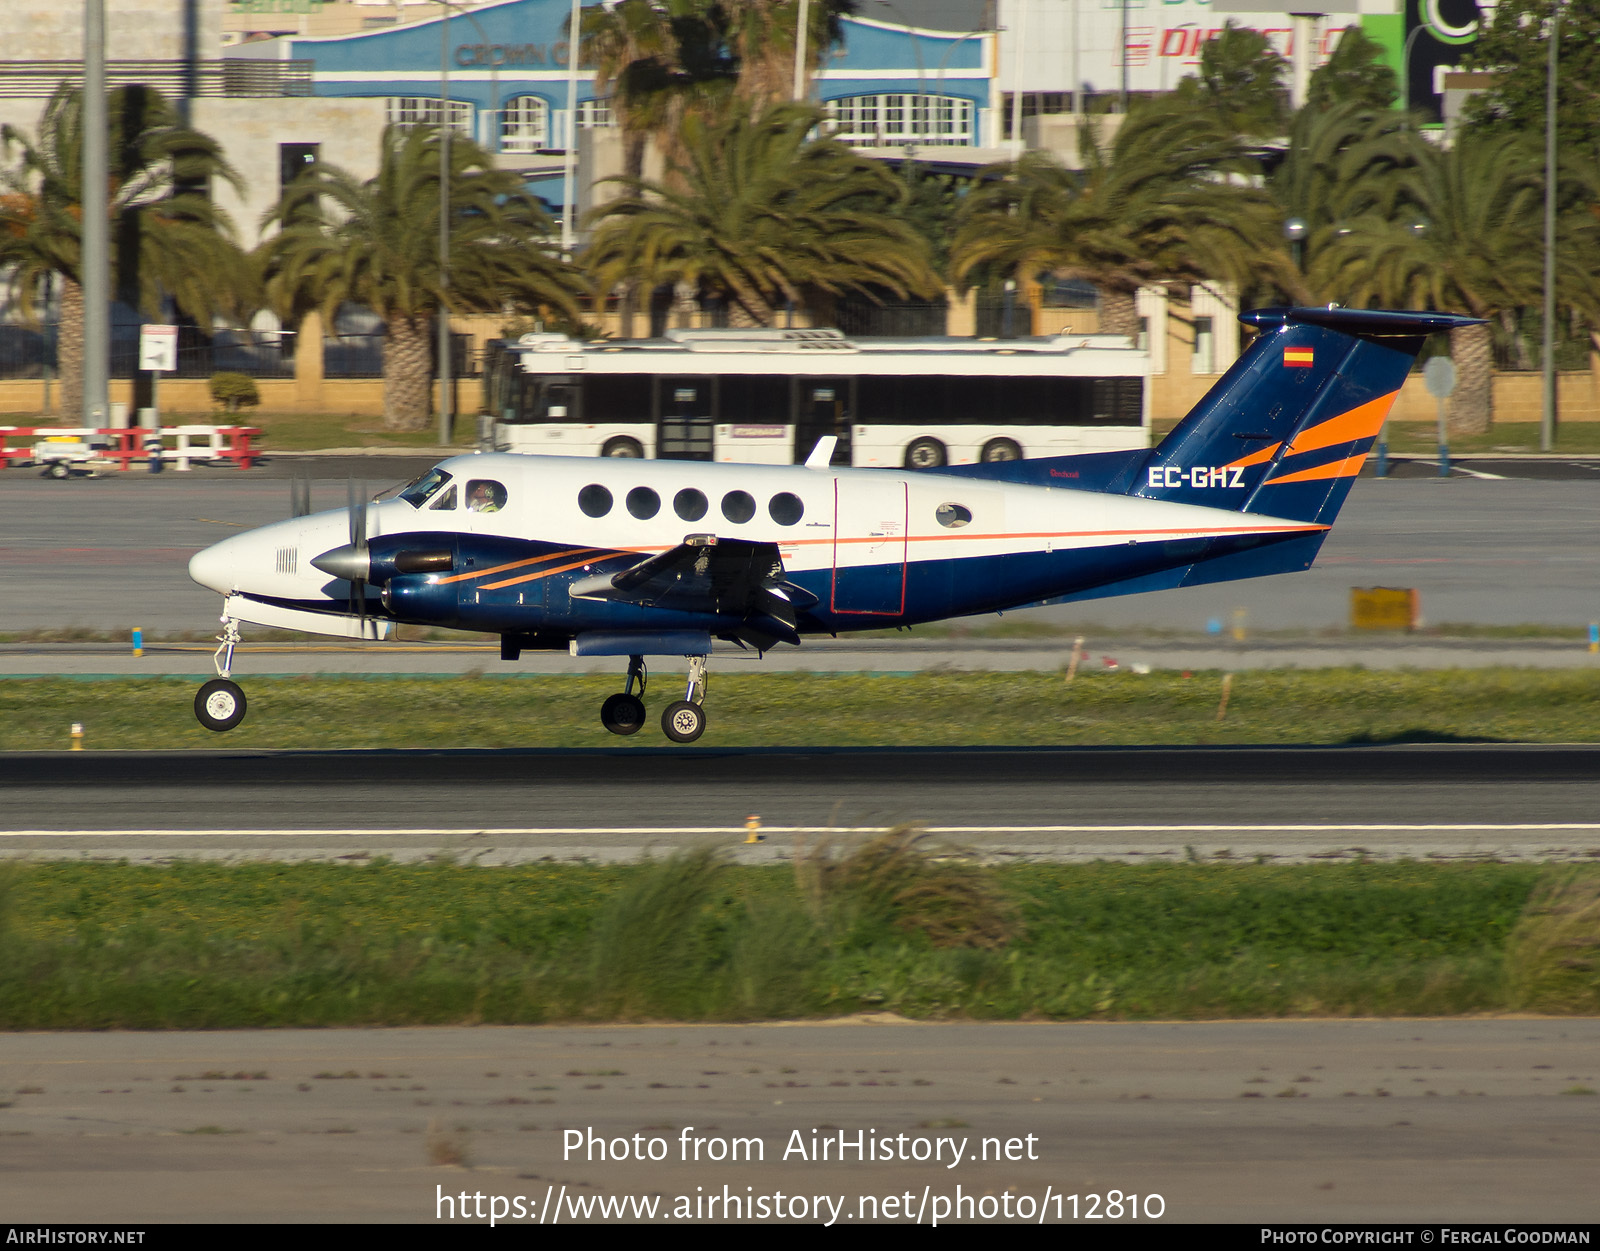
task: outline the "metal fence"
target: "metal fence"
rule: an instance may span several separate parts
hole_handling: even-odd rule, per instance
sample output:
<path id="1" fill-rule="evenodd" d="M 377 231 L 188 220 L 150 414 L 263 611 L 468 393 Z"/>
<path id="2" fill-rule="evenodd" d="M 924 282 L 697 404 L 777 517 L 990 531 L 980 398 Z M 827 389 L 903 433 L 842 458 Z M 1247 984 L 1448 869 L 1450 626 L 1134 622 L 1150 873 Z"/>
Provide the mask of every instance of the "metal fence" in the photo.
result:
<path id="1" fill-rule="evenodd" d="M 253 335 L 228 330 L 208 337 L 193 327 L 181 327 L 177 370 L 170 376 L 183 379 L 208 378 L 216 372 L 238 372 L 258 379 L 293 378 L 296 336 L 288 331 Z M 0 380 L 41 378 L 58 374 L 56 326 L 0 325 Z M 382 378 L 384 334 L 334 335 L 324 338 L 324 378 Z M 473 351 L 470 334 L 452 334 L 452 373 L 457 377 L 476 377 L 482 372 L 481 354 Z M 119 336 L 111 342 L 110 377 L 131 378 L 139 372 L 137 340 Z M 436 340 L 430 337 L 430 357 L 436 359 Z"/>
<path id="2" fill-rule="evenodd" d="M 1543 317 L 1539 310 L 1525 310 L 1511 319 L 1494 318 L 1490 323 L 1495 369 L 1507 372 L 1541 371 L 1543 366 Z M 1589 368 L 1590 354 L 1596 350 L 1587 327 L 1580 323 L 1574 326 L 1567 318 L 1559 318 L 1554 325 L 1554 356 L 1556 370 L 1580 370 Z"/>
<path id="3" fill-rule="evenodd" d="M 942 336 L 947 332 L 948 306 L 943 302 L 886 301 L 881 304 L 870 300 L 845 298 L 835 304 L 835 321 L 839 330 L 850 337 L 909 337 Z"/>

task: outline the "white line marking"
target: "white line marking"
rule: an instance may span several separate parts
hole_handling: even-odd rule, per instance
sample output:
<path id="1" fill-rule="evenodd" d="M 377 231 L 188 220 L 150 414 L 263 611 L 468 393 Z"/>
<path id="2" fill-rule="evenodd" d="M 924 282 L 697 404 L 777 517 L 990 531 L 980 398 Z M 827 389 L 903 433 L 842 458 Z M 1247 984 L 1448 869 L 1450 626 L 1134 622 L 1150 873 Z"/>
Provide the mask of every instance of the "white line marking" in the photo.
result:
<path id="1" fill-rule="evenodd" d="M 668 835 L 746 836 L 746 826 L 721 827 L 586 827 L 420 828 L 193 829 L 16 830 L 0 832 L 0 838 L 100 837 L 104 838 L 307 837 L 356 838 L 385 837 L 495 837 Z M 1467 823 L 1177 824 L 917 826 L 919 832 L 937 835 L 1001 834 L 1190 834 L 1229 833 L 1600 832 L 1600 823 Z M 884 833 L 896 826 L 835 827 L 762 825 L 760 832 L 766 835 L 795 834 L 847 835 Z"/>

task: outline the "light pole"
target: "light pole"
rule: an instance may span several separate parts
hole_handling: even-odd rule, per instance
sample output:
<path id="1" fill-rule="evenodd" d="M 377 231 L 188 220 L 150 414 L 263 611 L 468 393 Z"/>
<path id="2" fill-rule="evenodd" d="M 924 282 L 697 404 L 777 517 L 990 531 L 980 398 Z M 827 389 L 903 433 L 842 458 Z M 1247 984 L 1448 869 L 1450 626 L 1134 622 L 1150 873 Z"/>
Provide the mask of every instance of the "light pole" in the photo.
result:
<path id="1" fill-rule="evenodd" d="M 453 7 L 445 0 L 437 0 L 445 7 L 441 22 L 440 64 L 441 68 L 440 147 L 439 187 L 440 192 L 438 249 L 440 302 L 437 334 L 438 372 L 440 391 L 438 426 L 438 444 L 447 447 L 452 438 L 451 373 L 449 315 L 449 263 L 450 163 L 450 145 L 451 131 L 448 56 L 448 31 Z"/>
<path id="2" fill-rule="evenodd" d="M 580 0 L 572 0 L 569 18 L 567 65 L 567 134 L 564 138 L 563 177 L 562 258 L 570 262 L 575 242 L 574 219 L 576 191 L 576 155 L 578 127 L 577 104 L 577 85 L 581 40 L 581 23 Z"/>
<path id="3" fill-rule="evenodd" d="M 82 112 L 82 161 L 81 176 L 82 248 L 83 362 L 81 425 L 101 429 L 109 424 L 109 365 L 110 323 L 108 189 L 108 126 L 105 73 L 105 0 L 84 0 L 84 78 Z"/>
<path id="4" fill-rule="evenodd" d="M 1286 220 L 1283 227 L 1284 238 L 1291 243 L 1293 260 L 1297 270 L 1303 277 L 1304 273 L 1303 253 L 1304 241 L 1308 233 L 1308 225 L 1303 218 L 1296 216 Z"/>
<path id="5" fill-rule="evenodd" d="M 796 34 L 796 46 L 794 62 L 792 98 L 797 102 L 805 100 L 808 94 L 805 71 L 808 30 L 808 18 L 809 0 L 800 0 Z"/>
<path id="6" fill-rule="evenodd" d="M 1402 115 L 1408 122 L 1410 111 L 1410 94 L 1409 57 L 1413 44 L 1419 35 L 1427 28 L 1420 22 L 1407 37 L 1403 45 L 1401 77 L 1402 103 Z"/>
<path id="7" fill-rule="evenodd" d="M 1561 4 L 1553 5 L 1548 35 L 1546 100 L 1543 304 L 1541 452 L 1551 452 L 1554 446 L 1557 422 L 1553 327 L 1555 312 L 1555 206 L 1557 169 L 1556 142 L 1558 126 L 1557 109 L 1557 77 Z"/>

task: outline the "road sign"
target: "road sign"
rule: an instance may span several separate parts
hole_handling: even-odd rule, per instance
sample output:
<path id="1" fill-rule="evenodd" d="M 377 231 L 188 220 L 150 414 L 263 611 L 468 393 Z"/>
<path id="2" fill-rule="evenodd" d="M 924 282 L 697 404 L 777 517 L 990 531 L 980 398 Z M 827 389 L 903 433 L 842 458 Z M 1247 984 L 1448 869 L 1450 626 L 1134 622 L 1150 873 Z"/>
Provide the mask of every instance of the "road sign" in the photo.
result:
<path id="1" fill-rule="evenodd" d="M 146 324 L 140 327 L 139 356 L 139 369 L 147 371 L 175 372 L 177 368 L 178 326 Z"/>
<path id="2" fill-rule="evenodd" d="M 1429 394 L 1439 399 L 1448 398 L 1453 392 L 1456 381 L 1456 371 L 1452 358 L 1437 356 L 1427 361 L 1423 369 L 1424 382 Z"/>

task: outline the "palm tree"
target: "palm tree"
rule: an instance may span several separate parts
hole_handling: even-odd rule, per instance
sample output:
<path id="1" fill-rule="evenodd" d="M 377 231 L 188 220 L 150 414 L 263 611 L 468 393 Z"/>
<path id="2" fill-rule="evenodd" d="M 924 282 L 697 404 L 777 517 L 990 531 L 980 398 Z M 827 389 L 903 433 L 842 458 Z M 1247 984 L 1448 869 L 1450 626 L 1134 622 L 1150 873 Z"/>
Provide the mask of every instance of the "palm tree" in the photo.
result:
<path id="1" fill-rule="evenodd" d="M 1418 140 L 1411 145 L 1411 162 L 1391 178 L 1372 185 L 1365 212 L 1320 256 L 1314 277 L 1320 287 L 1347 303 L 1461 311 L 1487 320 L 1535 304 L 1542 296 L 1542 163 L 1539 151 L 1516 135 L 1476 136 L 1466 131 L 1449 150 Z M 1451 349 L 1457 369 L 1457 384 L 1448 409 L 1450 430 L 1462 434 L 1483 433 L 1492 424 L 1492 343 L 1490 327 L 1486 324 L 1452 331 Z M 1596 279 L 1589 261 L 1595 256 L 1595 221 L 1577 202 L 1563 218 L 1558 283 L 1563 303 L 1594 309 Z"/>
<path id="2" fill-rule="evenodd" d="M 586 261 L 603 290 L 624 279 L 685 284 L 727 298 L 734 324 L 767 326 L 779 301 L 804 302 L 808 293 L 887 289 L 902 297 L 915 293 L 931 296 L 941 290 L 920 235 L 891 211 L 904 192 L 892 174 L 833 140 L 808 138 L 822 116 L 817 109 L 793 104 L 772 105 L 753 121 L 738 109 L 714 125 L 693 114 L 684 121 L 685 161 L 672 184 L 627 177 L 616 179 L 628 194 L 594 213 L 596 228 Z"/>
<path id="3" fill-rule="evenodd" d="M 720 0 L 727 20 L 727 45 L 739 64 L 735 95 L 757 114 L 769 105 L 791 99 L 800 0 Z M 856 10 L 855 0 L 812 0 L 808 7 L 805 74 L 807 78 L 819 69 L 842 38 L 840 18 Z"/>
<path id="4" fill-rule="evenodd" d="M 334 166 L 314 165 L 289 186 L 262 224 L 280 227 L 258 250 L 266 295 L 274 310 L 292 319 L 317 308 L 327 325 L 344 302 L 363 305 L 384 319 L 384 418 L 388 428 L 411 430 L 426 427 L 430 409 L 429 325 L 442 306 L 451 311 L 502 311 L 507 304 L 576 318 L 584 281 L 548 241 L 550 220 L 514 173 L 495 169 L 490 157 L 473 143 L 456 136 L 450 142 L 450 242 L 447 285 L 438 265 L 440 134 L 434 127 L 387 127 L 381 140 L 379 173 L 364 183 Z"/>
<path id="5" fill-rule="evenodd" d="M 1288 292 L 1296 300 L 1311 301 L 1327 298 L 1316 280 L 1322 272 L 1322 255 L 1333 242 L 1349 233 L 1352 222 L 1366 212 L 1375 187 L 1392 179 L 1411 162 L 1413 141 L 1406 133 L 1407 120 L 1392 111 L 1374 112 L 1355 102 L 1322 108 L 1304 107 L 1296 113 L 1289 133 L 1287 153 L 1265 184 L 1284 223 L 1297 218 L 1307 226 L 1301 250 L 1301 269 L 1310 276 Z"/>
<path id="6" fill-rule="evenodd" d="M 176 111 L 158 92 L 143 86 L 125 86 L 110 92 L 106 205 L 110 220 L 113 290 L 152 317 L 159 315 L 163 296 L 170 296 L 184 313 L 208 330 L 216 314 L 235 311 L 248 302 L 249 268 L 232 238 L 232 223 L 209 197 L 209 181 L 220 178 L 238 189 L 241 181 L 212 138 L 182 125 Z M 33 138 L 8 125 L 0 130 L 5 156 L 18 152 L 16 163 L 0 172 L 0 269 L 6 270 L 13 296 L 34 318 L 47 303 L 51 280 L 59 281 L 60 334 L 58 352 L 63 412 L 71 416 L 81 407 L 83 367 L 83 304 L 81 258 L 83 108 L 80 90 L 62 84 L 48 100 Z"/>
<path id="7" fill-rule="evenodd" d="M 1223 279 L 1245 288 L 1265 282 L 1291 288 L 1295 279 L 1281 247 L 1278 212 L 1264 193 L 1240 181 L 1251 170 L 1239 141 L 1214 114 L 1169 100 L 1148 102 L 1129 114 L 1107 148 L 1095 142 L 1094 122 L 1086 121 L 1078 144 L 1086 165 L 1082 171 L 1069 170 L 1046 152 L 1025 153 L 1018 161 L 988 167 L 966 201 L 953 250 L 955 278 L 959 281 L 981 270 L 1010 271 L 1025 283 L 1044 270 L 1094 283 L 1101 295 L 1101 328 L 1110 333 L 1136 335 L 1139 328 L 1135 296 L 1141 286 Z"/>

